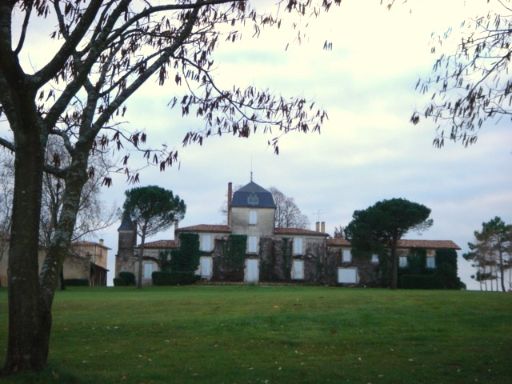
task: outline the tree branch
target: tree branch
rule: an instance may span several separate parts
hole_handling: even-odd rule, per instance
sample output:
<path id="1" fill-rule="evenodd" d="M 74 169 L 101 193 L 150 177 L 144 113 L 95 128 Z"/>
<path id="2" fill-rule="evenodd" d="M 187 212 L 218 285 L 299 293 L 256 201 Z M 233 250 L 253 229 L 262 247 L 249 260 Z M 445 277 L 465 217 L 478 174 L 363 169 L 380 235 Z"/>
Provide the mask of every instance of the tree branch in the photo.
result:
<path id="1" fill-rule="evenodd" d="M 14 153 L 15 149 L 14 143 L 11 142 L 5 139 L 0 137 L 0 146 L 2 146 L 7 149 Z"/>
<path id="2" fill-rule="evenodd" d="M 44 67 L 32 76 L 33 81 L 38 88 L 47 82 L 56 75 L 73 52 L 84 37 L 95 18 L 102 4 L 102 0 L 91 0 L 87 8 L 74 29 L 56 54 Z M 122 3 L 129 3 L 129 0 L 123 0 Z"/>
<path id="3" fill-rule="evenodd" d="M 27 29 L 31 14 L 33 7 L 33 2 L 29 2 L 29 4 L 27 8 L 22 26 L 20 37 L 18 44 L 15 50 L 14 49 L 14 54 L 17 55 L 19 54 L 23 46 L 25 40 L 26 34 Z"/>
<path id="4" fill-rule="evenodd" d="M 149 67 L 129 86 L 120 93 L 111 104 L 110 103 L 98 118 L 94 124 L 94 129 L 90 130 L 88 134 L 95 136 L 105 123 L 109 120 L 111 116 L 122 104 L 129 97 L 151 76 L 159 69 L 184 42 L 190 34 L 197 19 L 200 8 L 203 6 L 203 1 L 199 0 L 196 5 L 188 20 L 183 27 L 181 32 L 170 47 Z"/>

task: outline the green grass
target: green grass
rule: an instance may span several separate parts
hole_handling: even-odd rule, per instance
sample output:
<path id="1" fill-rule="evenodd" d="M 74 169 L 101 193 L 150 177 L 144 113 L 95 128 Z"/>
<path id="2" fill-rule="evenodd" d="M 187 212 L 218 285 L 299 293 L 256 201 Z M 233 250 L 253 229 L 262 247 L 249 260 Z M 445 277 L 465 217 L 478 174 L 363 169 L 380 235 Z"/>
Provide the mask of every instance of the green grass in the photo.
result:
<path id="1" fill-rule="evenodd" d="M 49 368 L 40 374 L 0 379 L 3 383 L 303 383 L 437 383 L 512 383 L 512 295 L 495 293 L 440 291 L 400 291 L 292 286 L 275 287 L 255 286 L 194 286 L 186 287 L 133 289 L 129 288 L 94 289 L 72 288 L 57 294 L 54 306 L 54 324 Z M 7 294 L 3 289 L 0 293 L 0 358 L 4 358 L 7 323 Z"/>

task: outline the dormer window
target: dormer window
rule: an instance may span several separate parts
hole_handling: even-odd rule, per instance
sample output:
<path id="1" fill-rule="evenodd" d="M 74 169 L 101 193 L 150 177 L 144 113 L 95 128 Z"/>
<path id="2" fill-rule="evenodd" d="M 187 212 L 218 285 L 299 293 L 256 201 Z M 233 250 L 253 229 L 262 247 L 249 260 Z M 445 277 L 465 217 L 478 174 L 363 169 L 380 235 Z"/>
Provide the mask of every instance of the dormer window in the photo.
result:
<path id="1" fill-rule="evenodd" d="M 249 224 L 252 225 L 256 225 L 257 223 L 257 211 L 255 210 L 250 210 L 249 213 Z"/>
<path id="2" fill-rule="evenodd" d="M 251 193 L 247 198 L 247 204 L 253 206 L 255 206 L 259 204 L 259 200 L 258 196 L 254 193 Z"/>

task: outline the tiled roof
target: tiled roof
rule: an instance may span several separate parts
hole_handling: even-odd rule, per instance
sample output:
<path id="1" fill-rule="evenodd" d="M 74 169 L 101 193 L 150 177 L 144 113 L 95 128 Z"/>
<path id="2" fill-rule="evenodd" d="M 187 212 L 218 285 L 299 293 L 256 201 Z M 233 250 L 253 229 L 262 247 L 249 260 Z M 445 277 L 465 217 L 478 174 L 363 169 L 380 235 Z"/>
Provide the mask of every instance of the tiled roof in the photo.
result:
<path id="1" fill-rule="evenodd" d="M 436 249 L 453 249 L 460 250 L 460 248 L 457 244 L 450 240 L 414 240 L 402 239 L 404 240 L 399 240 L 398 245 L 399 248 L 415 248 Z"/>
<path id="2" fill-rule="evenodd" d="M 108 250 L 112 249 L 103 244 L 95 242 L 87 241 L 76 241 L 72 243 L 72 247 L 75 246 L 79 246 L 77 247 L 84 246 L 94 246 L 103 248 Z"/>
<path id="3" fill-rule="evenodd" d="M 146 243 L 145 242 L 144 248 L 147 249 L 164 249 L 177 248 L 178 246 L 177 242 L 174 240 L 156 240 L 158 241 L 154 241 Z M 139 249 L 140 245 L 136 247 Z"/>
<path id="4" fill-rule="evenodd" d="M 225 233 L 230 233 L 231 231 L 230 227 L 226 225 L 214 225 L 204 224 L 200 224 L 198 225 L 178 228 L 175 232 L 204 232 Z"/>
<path id="5" fill-rule="evenodd" d="M 327 239 L 327 245 L 330 246 L 350 246 L 350 242 L 346 239 L 342 238 L 329 238 L 331 239 Z"/>
<path id="6" fill-rule="evenodd" d="M 319 232 L 311 230 L 298 228 L 275 228 L 274 230 L 274 234 L 277 235 L 294 235 L 315 236 L 323 236 L 327 237 L 328 235 L 327 233 Z"/>
<path id="7" fill-rule="evenodd" d="M 270 192 L 252 181 L 251 182 L 234 192 L 233 197 L 231 203 L 231 207 L 242 207 L 265 208 L 276 208 L 272 195 Z"/>
<path id="8" fill-rule="evenodd" d="M 412 240 L 404 239 L 398 241 L 398 248 L 412 248 L 435 249 L 452 249 L 459 250 L 460 248 L 457 244 L 450 240 Z M 332 238 L 327 240 L 327 246 L 351 246 L 350 241 L 346 239 Z"/>

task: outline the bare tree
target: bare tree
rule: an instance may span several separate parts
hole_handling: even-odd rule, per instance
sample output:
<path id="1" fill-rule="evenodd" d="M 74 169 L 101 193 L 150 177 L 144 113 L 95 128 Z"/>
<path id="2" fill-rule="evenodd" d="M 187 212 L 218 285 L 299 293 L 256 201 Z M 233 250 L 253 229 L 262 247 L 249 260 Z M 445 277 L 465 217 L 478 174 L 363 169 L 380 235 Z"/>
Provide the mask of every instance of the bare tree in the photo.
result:
<path id="1" fill-rule="evenodd" d="M 105 207 L 100 198 L 100 189 L 103 178 L 108 174 L 110 166 L 107 160 L 98 154 L 90 159 L 91 167 L 94 166 L 95 172 L 91 174 L 82 191 L 76 224 L 73 235 L 72 241 L 86 238 L 111 225 L 118 219 L 117 207 Z M 43 177 L 43 184 L 42 205 L 40 219 L 39 244 L 44 247 L 49 246 L 62 206 L 62 197 L 65 187 L 63 180 L 49 173 L 45 173 Z M 0 245 L 5 245 L 4 252 L 8 247 L 8 236 L 10 228 L 14 177 L 14 167 L 12 154 L 3 151 L 0 155 L 0 178 L 2 182 L 0 186 L 0 231 L 3 235 L 2 239 L 7 240 Z M 55 155 L 60 151 L 60 147 L 54 143 L 48 145 L 46 157 Z M 66 154 L 61 152 L 59 161 L 66 162 Z M 3 253 L 0 249 L 0 259 Z"/>
<path id="2" fill-rule="evenodd" d="M 337 226 L 335 226 L 334 231 L 334 238 L 344 239 L 344 227 L 341 225 Z"/>
<path id="3" fill-rule="evenodd" d="M 296 204 L 293 198 L 287 196 L 275 187 L 271 187 L 270 190 L 276 205 L 275 218 L 275 227 L 290 228 L 307 228 L 310 224 L 307 216 L 302 213 Z"/>
<path id="4" fill-rule="evenodd" d="M 11 224 L 11 216 L 13 184 L 13 169 L 7 160 L 9 154 L 5 153 L 1 150 L 0 155 L 0 232 L 0 262 L 5 255 L 9 247 L 8 235 L 9 236 Z"/>
<path id="5" fill-rule="evenodd" d="M 72 240 L 74 241 L 92 236 L 97 232 L 108 227 L 118 219 L 117 206 L 105 207 L 100 198 L 100 192 L 103 180 L 109 173 L 112 168 L 110 161 L 103 152 L 97 151 L 90 157 L 88 167 L 90 171 L 87 180 L 82 189 L 79 204 L 76 223 L 73 231 Z M 63 196 L 65 189 L 65 180 L 50 173 L 44 173 L 43 180 L 42 208 L 40 220 L 40 244 L 46 247 L 50 245 L 53 234 L 58 224 L 58 218 L 62 210 Z M 60 165 L 66 167 L 70 160 L 68 154 L 64 151 L 58 141 L 49 142 L 47 147 L 46 162 L 58 161 Z"/>
<path id="6" fill-rule="evenodd" d="M 445 140 L 460 141 L 465 147 L 476 142 L 480 130 L 486 121 L 497 123 L 500 117 L 508 119 L 512 118 L 512 84 L 509 73 L 512 50 L 512 2 L 508 0 L 501 0 L 496 2 L 482 2 L 482 9 L 489 9 L 479 17 L 463 21 L 461 25 L 463 36 L 453 52 L 446 52 L 443 46 L 452 36 L 454 30 L 435 36 L 431 51 L 439 56 L 434 65 L 431 75 L 418 81 L 416 87 L 422 93 L 432 95 L 423 110 L 414 112 L 410 120 L 416 124 L 422 116 L 437 123 L 437 134 L 433 144 L 438 147 L 444 146 Z"/>
<path id="7" fill-rule="evenodd" d="M 126 102 L 149 78 L 156 77 L 160 85 L 172 83 L 177 87 L 184 86 L 184 95 L 173 99 L 171 105 L 180 107 L 183 115 L 194 113 L 205 122 L 204 130 L 187 132 L 182 144 L 201 143 L 207 136 L 228 132 L 245 138 L 258 129 L 274 133 L 270 141 L 277 153 L 279 135 L 284 133 L 318 131 L 327 116 L 325 111 L 316 109 L 302 97 L 289 99 L 250 87 L 245 88 L 221 89 L 214 81 L 211 70 L 214 62 L 211 54 L 221 38 L 236 43 L 248 24 L 256 37 L 264 26 L 279 28 L 282 23 L 281 15 L 319 15 L 341 0 L 279 0 L 275 13 L 261 12 L 251 6 L 252 2 L 241 0 L 176 0 L 172 1 L 94 0 L 86 2 L 35 0 L 7 0 L 0 3 L 0 111 L 6 115 L 13 137 L 0 137 L 0 145 L 15 152 L 15 172 L 9 258 L 9 335 L 4 371 L 8 373 L 42 369 L 47 361 L 52 320 L 51 311 L 59 271 L 73 236 L 82 190 L 90 175 L 89 156 L 97 150 L 106 150 L 112 145 L 120 150 L 126 141 L 143 152 L 144 156 L 163 170 L 177 160 L 177 150 L 161 151 L 142 150 L 146 135 L 137 131 L 127 132 L 118 127 L 119 120 L 126 112 Z M 38 273 L 37 255 L 42 189 L 43 170 L 63 179 L 65 187 L 62 196 L 62 206 L 40 277 Z M 42 67 L 27 71 L 19 59 L 29 32 L 28 25 L 36 22 L 58 26 L 51 36 L 60 46 Z M 66 165 L 45 162 L 46 146 L 51 136 L 58 136 L 71 161 Z M 139 176 L 127 167 L 129 155 L 123 159 L 129 181 L 137 181 Z M 18 33 L 13 34 L 14 13 L 23 21 Z M 103 183 L 110 185 L 111 179 L 105 178 Z"/>

